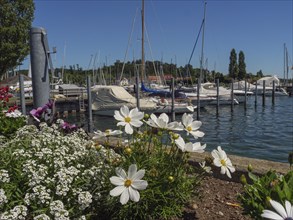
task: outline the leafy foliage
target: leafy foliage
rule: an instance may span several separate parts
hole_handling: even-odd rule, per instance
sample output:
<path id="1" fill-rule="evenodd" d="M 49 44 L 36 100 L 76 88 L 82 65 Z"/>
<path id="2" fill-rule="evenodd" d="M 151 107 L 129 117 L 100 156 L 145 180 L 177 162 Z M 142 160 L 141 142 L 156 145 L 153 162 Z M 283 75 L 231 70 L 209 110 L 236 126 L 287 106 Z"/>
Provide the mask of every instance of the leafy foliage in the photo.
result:
<path id="1" fill-rule="evenodd" d="M 236 79 L 238 76 L 239 68 L 238 70 L 237 58 L 237 54 L 234 48 L 233 48 L 230 53 L 230 57 L 229 70 L 229 77 L 234 78 L 232 79 Z"/>
<path id="2" fill-rule="evenodd" d="M 285 199 L 292 203 L 293 201 L 293 169 L 285 175 L 281 175 L 274 171 L 270 171 L 260 177 L 257 176 L 249 172 L 249 176 L 252 182 L 251 184 L 244 184 L 244 192 L 239 198 L 244 208 L 245 212 L 256 219 L 261 219 L 261 214 L 264 209 L 270 209 L 269 198 L 280 202 L 284 205 Z"/>
<path id="3" fill-rule="evenodd" d="M 148 181 L 148 187 L 144 190 L 140 192 L 141 198 L 139 202 L 135 203 L 129 203 L 123 206 L 118 201 L 115 197 L 112 201 L 112 208 L 110 209 L 111 219 L 169 219 L 175 216 L 181 216 L 183 211 L 183 207 L 190 201 L 191 197 L 195 195 L 197 187 L 200 183 L 202 171 L 197 170 L 187 163 L 188 153 L 182 153 L 171 139 L 168 131 L 149 128 L 141 133 L 135 132 L 133 141 L 131 139 L 121 152 L 123 156 L 123 161 L 122 166 L 126 168 L 132 163 L 136 163 L 138 167 L 147 170 L 143 179 Z"/>
<path id="4" fill-rule="evenodd" d="M 246 75 L 246 71 L 245 56 L 243 51 L 240 51 L 239 54 L 238 63 L 239 71 L 238 75 L 238 79 L 241 80 L 245 79 Z"/>
<path id="5" fill-rule="evenodd" d="M 29 51 L 29 42 L 28 44 L 29 37 L 29 33 L 34 13 L 34 5 L 33 0 L 25 0 L 27 1 L 19 0 L 1 0 L 0 15 L 0 52 L 1 50 L 0 59 L 0 77 L 8 70 L 15 67 L 22 62 L 24 58 L 28 55 Z"/>

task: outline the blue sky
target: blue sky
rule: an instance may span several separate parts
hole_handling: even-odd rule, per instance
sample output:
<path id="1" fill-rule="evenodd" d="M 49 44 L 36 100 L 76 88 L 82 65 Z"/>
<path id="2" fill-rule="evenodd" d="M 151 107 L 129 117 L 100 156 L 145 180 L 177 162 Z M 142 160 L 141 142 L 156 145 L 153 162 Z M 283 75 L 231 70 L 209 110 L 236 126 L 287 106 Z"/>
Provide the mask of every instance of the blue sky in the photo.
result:
<path id="1" fill-rule="evenodd" d="M 35 18 L 32 27 L 44 27 L 47 31 L 50 47 L 57 46 L 57 53 L 53 57 L 53 63 L 55 67 L 61 67 L 64 63 L 67 67 L 78 63 L 84 70 L 88 68 L 91 58 L 96 56 L 96 67 L 106 64 L 112 64 L 117 60 L 123 61 L 127 50 L 126 61 L 141 58 L 141 18 L 140 14 L 141 0 L 87 0 L 35 0 Z M 290 65 L 292 65 L 293 55 L 293 0 L 207 0 L 204 46 L 204 65 L 211 69 L 227 74 L 228 70 L 230 51 L 234 47 L 238 55 L 240 50 L 244 51 L 247 72 L 255 73 L 261 69 L 266 74 L 276 74 L 283 78 L 284 53 L 283 46 L 285 42 L 288 49 Z M 204 4 L 202 0 L 145 0 L 145 23 L 146 27 L 145 46 L 145 55 L 147 60 L 162 60 L 169 63 L 175 63 L 179 66 L 185 65 L 188 61 L 203 18 Z M 193 56 L 191 63 L 194 67 L 200 67 L 201 42 L 200 38 Z M 128 43 L 132 31 L 132 37 L 129 45 Z M 135 17 L 135 23 L 132 30 L 132 24 Z M 94 64 L 92 60 L 90 67 Z"/>

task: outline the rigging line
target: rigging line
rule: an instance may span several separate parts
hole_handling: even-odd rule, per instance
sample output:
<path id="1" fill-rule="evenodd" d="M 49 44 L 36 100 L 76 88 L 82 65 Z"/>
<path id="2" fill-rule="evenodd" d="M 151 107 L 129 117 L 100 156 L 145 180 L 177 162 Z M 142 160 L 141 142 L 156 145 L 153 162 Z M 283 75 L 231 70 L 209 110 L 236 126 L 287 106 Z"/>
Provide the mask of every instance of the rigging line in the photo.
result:
<path id="1" fill-rule="evenodd" d="M 188 62 L 189 65 L 193 56 L 193 54 L 195 50 L 199 37 L 204 23 L 204 20 L 202 20 L 201 26 L 196 39 L 192 52 L 190 58 Z"/>
<path id="2" fill-rule="evenodd" d="M 133 19 L 131 32 L 128 40 L 128 43 L 124 58 L 123 63 L 122 69 L 120 77 L 119 82 L 121 82 L 124 71 L 126 58 L 128 53 L 129 45 L 131 41 L 134 28 L 135 21 L 138 13 L 138 9 L 137 7 L 136 11 L 134 19 Z"/>
<path id="3" fill-rule="evenodd" d="M 148 34 L 147 29 L 145 24 L 145 27 L 146 35 L 148 43 L 150 50 L 152 61 L 155 73 L 156 77 L 157 75 L 157 73 L 154 62 L 153 55 L 150 43 Z"/>
<path id="4" fill-rule="evenodd" d="M 204 19 L 203 19 L 198 33 L 193 49 L 189 60 L 187 66 L 187 72 L 190 76 L 191 80 L 192 85 L 193 84 L 192 79 L 189 68 L 190 63 L 194 53 L 197 43 L 199 39 L 200 34 L 204 24 Z"/>

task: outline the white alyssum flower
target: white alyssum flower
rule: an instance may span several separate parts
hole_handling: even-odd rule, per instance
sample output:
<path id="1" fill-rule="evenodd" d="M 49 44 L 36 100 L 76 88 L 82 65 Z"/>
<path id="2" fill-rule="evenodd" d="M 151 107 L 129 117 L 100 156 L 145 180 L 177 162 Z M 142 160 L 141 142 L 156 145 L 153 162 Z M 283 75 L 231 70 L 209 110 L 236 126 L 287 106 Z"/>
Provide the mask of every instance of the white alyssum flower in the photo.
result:
<path id="1" fill-rule="evenodd" d="M 135 108 L 129 111 L 129 108 L 126 106 L 122 106 L 118 112 L 116 109 L 115 113 L 114 118 L 118 121 L 117 126 L 125 126 L 125 132 L 128 134 L 133 134 L 133 128 L 131 127 L 139 127 L 144 123 L 140 120 L 142 120 L 144 116 L 144 113 L 139 111 L 138 108 Z"/>
<path id="2" fill-rule="evenodd" d="M 87 192 L 80 192 L 78 196 L 78 202 L 80 205 L 80 209 L 83 210 L 89 206 L 92 202 L 92 196 L 89 192 L 85 191 Z"/>
<path id="3" fill-rule="evenodd" d="M 15 220 L 13 219 L 21 220 L 25 220 L 27 215 L 27 211 L 28 211 L 27 207 L 22 205 L 17 205 L 19 206 L 16 206 L 12 209 L 3 213 L 0 213 L 0 218 L 1 220 L 8 219 Z"/>
<path id="4" fill-rule="evenodd" d="M 184 129 L 187 133 L 187 135 L 191 134 L 196 140 L 199 137 L 203 137 L 205 133 L 198 130 L 201 126 L 202 124 L 202 122 L 200 121 L 193 120 L 193 115 L 184 113 L 182 117 L 182 124 L 184 125 Z"/>
<path id="5" fill-rule="evenodd" d="M 163 113 L 158 117 L 154 114 L 151 114 L 150 117 L 146 123 L 150 126 L 156 128 L 164 129 L 169 130 L 175 130 L 179 131 L 183 130 L 183 126 L 182 124 L 177 122 L 173 122 L 169 123 L 169 116 L 167 114 Z"/>
<path id="6" fill-rule="evenodd" d="M 104 131 L 106 132 L 99 131 L 101 130 L 94 131 L 94 135 L 95 134 L 93 138 L 94 140 L 97 139 L 105 137 L 114 136 L 122 134 L 123 132 L 119 130 L 114 130 L 108 129 L 106 130 Z"/>
<path id="7" fill-rule="evenodd" d="M 8 183 L 10 180 L 9 175 L 7 170 L 3 169 L 1 169 L 0 172 L 0 184 L 1 182 L 4 183 Z"/>
<path id="8" fill-rule="evenodd" d="M 129 199 L 135 202 L 138 202 L 140 198 L 140 194 L 139 194 L 138 190 L 145 190 L 148 184 L 147 181 L 143 180 L 142 179 L 145 173 L 144 169 L 137 171 L 137 167 L 136 164 L 132 164 L 131 166 L 130 164 L 128 171 L 128 176 L 126 173 L 122 168 L 116 168 L 115 171 L 117 176 L 111 176 L 110 180 L 112 184 L 116 185 L 116 187 L 110 191 L 110 195 L 113 196 L 117 196 L 121 195 L 120 198 L 120 202 L 122 205 L 126 204 L 129 200 Z"/>
<path id="9" fill-rule="evenodd" d="M 263 213 L 260 215 L 264 218 L 276 220 L 293 220 L 293 206 L 290 202 L 286 200 L 285 203 L 285 209 L 279 202 L 272 200 L 270 200 L 271 207 L 272 206 L 275 210 L 277 212 L 274 212 L 270 210 L 263 210 Z"/>
<path id="10" fill-rule="evenodd" d="M 211 155 L 212 155 L 214 159 L 213 162 L 215 166 L 220 167 L 221 167 L 221 174 L 226 174 L 230 179 L 231 177 L 231 173 L 235 172 L 235 169 L 232 164 L 230 159 L 227 156 L 224 150 L 219 146 L 218 145 L 217 150 L 212 150 Z"/>
<path id="11" fill-rule="evenodd" d="M 6 203 L 7 203 L 8 199 L 7 201 L 7 198 L 5 194 L 5 191 L 4 190 L 0 188 L 0 206 L 1 206 Z"/>
<path id="12" fill-rule="evenodd" d="M 206 148 L 206 144 L 202 145 L 201 144 L 200 142 L 193 143 L 191 142 L 185 143 L 184 139 L 183 138 L 179 138 L 175 140 L 175 144 L 179 147 L 178 148 L 182 150 L 182 152 L 184 152 L 203 153 L 205 148 Z"/>
<path id="13" fill-rule="evenodd" d="M 50 217 L 45 214 L 41 214 L 36 216 L 32 219 L 35 220 L 50 220 Z"/>

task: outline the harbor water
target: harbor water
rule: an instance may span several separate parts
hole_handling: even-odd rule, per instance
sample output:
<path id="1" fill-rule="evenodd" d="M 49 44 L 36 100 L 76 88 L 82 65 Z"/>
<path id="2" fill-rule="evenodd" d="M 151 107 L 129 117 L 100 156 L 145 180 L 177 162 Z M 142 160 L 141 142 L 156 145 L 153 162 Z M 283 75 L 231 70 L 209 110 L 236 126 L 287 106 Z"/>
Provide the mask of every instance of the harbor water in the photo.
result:
<path id="1" fill-rule="evenodd" d="M 232 112 L 230 105 L 220 106 L 218 109 L 213 105 L 200 109 L 200 120 L 202 123 L 200 130 L 204 132 L 205 136 L 197 141 L 207 144 L 206 150 L 210 151 L 220 146 L 229 154 L 254 158 L 263 159 L 279 162 L 288 162 L 288 153 L 293 150 L 293 97 L 275 97 L 275 104 L 272 104 L 272 97 L 265 97 L 265 106 L 260 95 L 255 105 L 255 96 L 250 96 L 247 101 L 246 110 L 243 104 L 235 105 Z M 114 117 L 105 117 L 93 115 L 93 123 L 94 130 L 117 129 L 116 124 Z M 69 115 L 67 119 L 70 122 L 87 127 L 86 115 L 77 115 L 75 116 Z M 180 121 L 183 115 L 176 115 L 176 121 Z M 193 116 L 196 118 L 196 111 Z"/>

